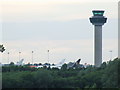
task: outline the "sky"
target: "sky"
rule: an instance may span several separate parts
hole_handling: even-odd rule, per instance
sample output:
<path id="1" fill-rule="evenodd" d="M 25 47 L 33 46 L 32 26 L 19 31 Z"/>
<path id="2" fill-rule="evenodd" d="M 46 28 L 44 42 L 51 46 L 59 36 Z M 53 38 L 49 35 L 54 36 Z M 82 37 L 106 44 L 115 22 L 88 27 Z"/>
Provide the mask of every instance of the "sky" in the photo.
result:
<path id="1" fill-rule="evenodd" d="M 43 63 L 48 62 L 48 54 L 47 50 L 49 50 L 49 62 L 52 63 L 57 63 L 63 59 L 66 59 L 65 63 L 72 62 L 73 62 L 80 58 L 82 59 L 81 62 L 82 64 L 86 63 L 90 64 L 94 64 L 94 26 L 90 23 L 89 19 L 93 14 L 92 15 L 92 10 L 105 10 L 104 16 L 108 18 L 107 22 L 103 27 L 103 62 L 105 61 L 109 61 L 112 55 L 112 58 L 116 58 L 118 55 L 118 42 L 117 44 L 118 38 L 118 6 L 117 0 L 102 0 L 98 1 L 94 0 L 81 0 L 3 0 L 5 1 L 0 1 L 0 29 L 1 43 L 5 45 L 6 51 L 0 56 L 0 60 L 2 60 L 2 63 L 15 62 L 19 61 L 19 52 L 21 52 L 20 57 L 20 59 L 24 58 L 24 63 L 32 62 L 32 51 L 34 51 L 33 56 L 34 63 Z M 112 53 L 108 52 L 112 49 Z M 9 55 L 6 53 L 10 53 Z"/>

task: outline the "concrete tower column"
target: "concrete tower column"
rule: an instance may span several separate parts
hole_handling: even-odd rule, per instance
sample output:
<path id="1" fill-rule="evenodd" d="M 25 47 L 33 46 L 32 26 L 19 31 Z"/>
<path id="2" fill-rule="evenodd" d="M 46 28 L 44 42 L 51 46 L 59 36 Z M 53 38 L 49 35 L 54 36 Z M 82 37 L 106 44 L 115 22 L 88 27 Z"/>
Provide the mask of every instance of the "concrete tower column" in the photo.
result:
<path id="1" fill-rule="evenodd" d="M 93 15 L 90 19 L 90 21 L 94 26 L 95 30 L 94 33 L 95 31 L 94 36 L 94 64 L 96 67 L 100 67 L 100 66 L 102 63 L 102 24 L 103 26 L 105 22 L 106 24 L 107 18 L 103 16 L 104 12 L 103 10 L 93 10 L 92 13 L 93 11 Z"/>
<path id="2" fill-rule="evenodd" d="M 95 31 L 94 35 L 95 39 L 94 37 L 94 48 L 95 56 L 94 54 L 95 62 L 94 60 L 95 66 L 99 66 L 98 67 L 102 64 L 102 25 L 95 25 L 95 29 L 94 33 Z"/>

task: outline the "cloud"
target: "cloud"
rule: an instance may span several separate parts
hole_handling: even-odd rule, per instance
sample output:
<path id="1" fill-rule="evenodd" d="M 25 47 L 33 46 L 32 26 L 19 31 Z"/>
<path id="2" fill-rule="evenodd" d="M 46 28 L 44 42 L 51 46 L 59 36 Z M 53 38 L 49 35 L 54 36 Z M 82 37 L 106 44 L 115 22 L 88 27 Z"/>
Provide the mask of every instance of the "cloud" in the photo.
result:
<path id="1" fill-rule="evenodd" d="M 45 1 L 18 1 L 14 1 L 10 2 L 10 1 L 3 2 L 1 6 L 2 8 L 2 18 L 3 22 L 27 22 L 44 21 L 67 21 L 71 20 L 87 18 L 93 13 L 90 12 L 94 9 L 101 9 L 106 10 L 107 13 L 105 14 L 110 18 L 116 18 L 117 16 L 117 3 L 105 2 L 106 3 L 102 2 L 101 3 L 100 5 L 98 2 L 94 2 L 94 0 L 93 1 L 92 3 L 88 2 L 79 2 L 78 0 L 74 1 L 72 0 L 68 2 L 67 0 L 65 1 L 58 1 L 52 2 L 55 0 L 51 1 L 48 1 L 49 0 Z"/>

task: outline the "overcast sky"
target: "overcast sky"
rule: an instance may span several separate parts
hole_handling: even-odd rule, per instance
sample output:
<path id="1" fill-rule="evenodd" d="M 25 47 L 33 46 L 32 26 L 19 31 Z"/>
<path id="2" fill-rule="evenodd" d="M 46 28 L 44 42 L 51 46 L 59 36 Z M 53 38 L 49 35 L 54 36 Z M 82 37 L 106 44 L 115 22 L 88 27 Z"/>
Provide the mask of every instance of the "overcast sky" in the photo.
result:
<path id="1" fill-rule="evenodd" d="M 110 52 L 108 51 L 112 50 L 112 58 L 114 58 L 118 56 L 118 42 L 117 44 L 118 36 L 118 25 L 117 16 L 118 12 L 117 1 L 111 0 L 102 0 L 98 1 L 92 0 L 85 0 L 83 3 L 83 0 L 3 0 L 5 1 L 1 1 L 0 16 L 1 14 L 0 24 L 1 29 L 2 39 L 1 43 L 5 44 L 6 50 L 2 55 L 3 55 L 3 59 L 1 59 L 3 63 L 7 63 L 8 61 L 8 54 L 6 53 L 10 52 L 9 56 L 10 62 L 12 61 L 16 63 L 19 59 L 19 53 L 17 52 L 21 52 L 20 59 L 24 58 L 24 62 L 26 63 L 31 62 L 32 53 L 30 52 L 34 51 L 33 56 L 34 62 L 38 63 L 39 62 L 44 63 L 48 61 L 48 57 L 47 50 L 51 50 L 50 51 L 49 55 L 50 63 L 58 63 L 61 59 L 66 59 L 66 63 L 75 61 L 80 58 L 82 59 L 81 63 L 86 63 L 93 64 L 94 62 L 94 29 L 93 25 L 89 22 L 89 17 L 93 16 L 92 11 L 93 10 L 105 10 L 104 16 L 108 18 L 107 22 L 103 27 L 103 61 L 108 61 L 110 58 Z"/>

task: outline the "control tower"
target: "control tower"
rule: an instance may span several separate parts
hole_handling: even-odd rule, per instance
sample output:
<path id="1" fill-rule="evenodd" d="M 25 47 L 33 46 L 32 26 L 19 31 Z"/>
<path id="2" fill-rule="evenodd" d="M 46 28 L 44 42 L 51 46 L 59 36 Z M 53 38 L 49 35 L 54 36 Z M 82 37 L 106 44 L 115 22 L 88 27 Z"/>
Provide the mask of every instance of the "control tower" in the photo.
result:
<path id="1" fill-rule="evenodd" d="M 94 25 L 94 30 L 95 28 L 94 33 L 94 64 L 96 67 L 100 67 L 100 66 L 102 63 L 102 24 L 103 26 L 105 22 L 106 24 L 107 18 L 103 16 L 104 12 L 103 10 L 93 10 L 92 13 L 93 11 L 93 16 L 89 18 L 91 23 Z"/>

